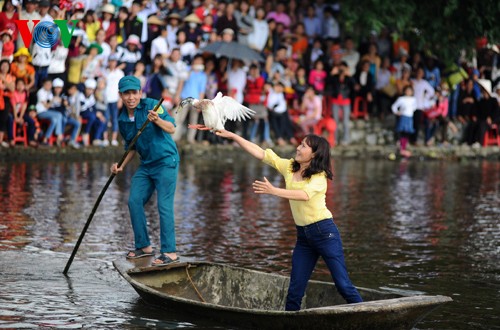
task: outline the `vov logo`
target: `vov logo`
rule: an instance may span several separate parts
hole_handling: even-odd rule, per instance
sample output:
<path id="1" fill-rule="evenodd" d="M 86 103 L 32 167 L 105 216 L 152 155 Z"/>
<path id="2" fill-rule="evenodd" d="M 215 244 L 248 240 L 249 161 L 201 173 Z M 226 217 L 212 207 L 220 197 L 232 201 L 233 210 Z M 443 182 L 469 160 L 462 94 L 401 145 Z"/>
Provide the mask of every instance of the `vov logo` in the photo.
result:
<path id="1" fill-rule="evenodd" d="M 68 27 L 68 20 L 64 20 L 44 21 L 40 23 L 40 20 L 32 20 L 33 24 L 32 30 L 30 32 L 28 25 L 29 20 L 14 20 L 24 43 L 25 47 L 29 48 L 30 47 L 32 40 L 41 47 L 46 48 L 52 48 L 60 39 L 65 47 L 68 48 L 77 22 L 79 20 L 71 20 L 71 32 Z"/>

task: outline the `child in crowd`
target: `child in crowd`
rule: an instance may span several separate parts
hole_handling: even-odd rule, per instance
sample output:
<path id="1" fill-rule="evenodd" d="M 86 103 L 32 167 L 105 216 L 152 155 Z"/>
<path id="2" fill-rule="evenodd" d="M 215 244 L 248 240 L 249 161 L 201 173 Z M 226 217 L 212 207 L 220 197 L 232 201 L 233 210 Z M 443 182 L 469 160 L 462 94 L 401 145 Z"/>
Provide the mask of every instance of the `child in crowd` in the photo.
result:
<path id="1" fill-rule="evenodd" d="M 12 30 L 5 30 L 0 33 L 1 41 L 1 60 L 6 59 L 10 62 L 9 63 L 13 61 L 13 56 L 15 48 L 14 41 L 13 43 L 12 36 Z"/>
<path id="2" fill-rule="evenodd" d="M 68 103 L 65 97 L 62 92 L 64 86 L 64 82 L 61 78 L 56 78 L 53 82 L 53 90 L 54 96 L 52 104 L 54 110 L 60 111 L 63 116 L 62 122 L 63 132 L 64 132 L 66 125 L 70 125 L 72 127 L 70 139 L 68 145 L 76 149 L 80 147 L 76 141 L 76 139 L 79 133 L 81 124 L 80 121 L 68 116 L 68 112 L 67 109 Z"/>
<path id="3" fill-rule="evenodd" d="M 69 82 L 66 92 L 63 96 L 64 102 L 66 109 L 66 117 L 79 122 L 81 128 L 81 118 L 80 114 L 81 108 L 81 98 L 83 97 L 82 93 L 78 90 L 77 85 Z"/>
<path id="4" fill-rule="evenodd" d="M 313 86 L 315 90 L 319 93 L 323 93 L 325 86 L 325 82 L 327 74 L 325 70 L 324 71 L 324 66 L 323 62 L 319 59 L 314 62 L 314 68 L 309 74 L 309 84 Z"/>
<path id="5" fill-rule="evenodd" d="M 288 115 L 287 106 L 286 100 L 284 94 L 284 87 L 282 83 L 276 83 L 273 87 L 268 89 L 267 106 L 269 113 L 271 126 L 274 132 L 277 143 L 281 146 L 286 144 L 286 140 L 291 139 L 293 135 L 290 120 Z"/>
<path id="6" fill-rule="evenodd" d="M 252 63 L 249 70 L 249 75 L 247 78 L 246 86 L 245 101 L 248 105 L 248 107 L 252 109 L 256 112 L 253 118 L 254 121 L 251 127 L 250 138 L 252 142 L 256 142 L 256 137 L 259 127 L 261 121 L 263 124 L 262 141 L 271 146 L 272 142 L 270 138 L 270 130 L 267 109 L 265 105 L 266 98 L 265 91 L 265 83 L 264 79 L 260 74 L 258 66 Z"/>
<path id="7" fill-rule="evenodd" d="M 434 100 L 435 104 L 424 113 L 426 121 L 426 127 L 425 142 L 427 146 L 434 144 L 434 140 L 435 130 L 439 127 L 441 130 L 440 143 L 448 143 L 447 141 L 448 127 L 455 134 L 458 130 L 454 123 L 449 120 L 448 115 L 449 104 L 448 95 L 448 86 L 446 82 L 442 82 L 440 87 L 435 91 Z"/>
<path id="8" fill-rule="evenodd" d="M 27 132 L 29 145 L 33 147 L 39 146 L 35 138 L 35 133 L 36 129 L 35 125 L 35 121 L 29 114 L 27 110 L 28 106 L 28 93 L 26 89 L 26 85 L 24 80 L 19 77 L 16 81 L 16 87 L 14 91 L 10 95 L 10 100 L 12 107 L 13 115 L 9 123 L 9 127 L 12 127 L 12 122 L 16 122 L 16 129 L 21 128 L 26 122 L 27 126 Z M 14 131 L 13 134 L 17 134 Z"/>
<path id="9" fill-rule="evenodd" d="M 133 73 L 136 63 L 141 62 L 142 55 L 140 49 L 141 46 L 140 39 L 137 35 L 130 35 L 125 43 L 125 47 L 119 46 L 118 47 L 117 51 L 120 63 L 119 68 L 122 69 L 125 75 L 129 75 Z"/>
<path id="10" fill-rule="evenodd" d="M 42 137 L 43 133 L 40 122 L 38 120 L 37 116 L 36 105 L 32 104 L 28 106 L 28 113 L 29 117 L 33 120 L 34 124 L 34 131 L 33 140 L 37 142 L 38 143 Z"/>
<path id="11" fill-rule="evenodd" d="M 80 111 L 80 115 L 82 118 L 87 120 L 87 123 L 82 134 L 82 138 L 84 146 L 90 146 L 90 134 L 94 128 L 94 136 L 97 137 L 102 136 L 103 131 L 105 127 L 99 119 L 97 119 L 96 112 L 96 100 L 94 94 L 95 90 L 97 86 L 97 82 L 93 79 L 89 79 L 85 81 L 85 90 L 83 94 L 80 94 L 80 100 L 81 106 Z M 100 145 L 101 141 L 97 141 L 96 144 Z"/>
<path id="12" fill-rule="evenodd" d="M 82 69 L 81 78 L 81 82 L 85 82 L 88 79 L 96 79 L 102 75 L 100 69 L 101 65 L 101 61 L 98 56 L 103 52 L 102 47 L 96 43 L 92 43 L 86 50 L 87 57 L 84 59 Z"/>
<path id="13" fill-rule="evenodd" d="M 145 71 L 146 69 L 144 63 L 140 62 L 137 62 L 134 68 L 134 70 L 133 75 L 139 79 L 141 83 L 141 87 L 145 88 L 143 87 L 146 85 L 146 81 L 147 79 L 145 75 Z"/>
<path id="14" fill-rule="evenodd" d="M 298 109 L 300 105 L 299 104 L 308 86 L 306 74 L 306 71 L 304 67 L 301 66 L 297 69 L 294 81 L 292 82 L 292 86 L 295 93 L 293 105 L 294 109 Z"/>
<path id="15" fill-rule="evenodd" d="M 306 135 L 311 133 L 314 131 L 314 127 L 322 117 L 322 102 L 321 98 L 317 95 L 315 90 L 313 86 L 309 86 L 306 91 L 303 97 L 302 103 L 300 109 L 301 114 L 299 118 L 298 123 L 303 131 Z"/>
<path id="16" fill-rule="evenodd" d="M 7 97 L 4 96 L 4 89 L 8 88 L 4 77 L 0 77 L 0 146 L 8 148 L 9 144 L 5 141 L 4 142 L 5 133 L 8 132 L 9 120 L 9 111 L 6 106 L 6 102 Z M 2 67 L 8 68 L 9 66 L 8 61 L 2 61 Z M 11 84 L 11 82 L 8 83 Z"/>
<path id="17" fill-rule="evenodd" d="M 48 128 L 43 139 L 42 144 L 47 145 L 51 136 L 54 131 L 57 136 L 57 146 L 61 145 L 63 140 L 63 118 L 62 114 L 58 111 L 54 110 L 53 105 L 53 100 L 54 96 L 52 92 L 52 81 L 46 78 L 42 82 L 42 87 L 37 93 L 37 102 L 36 106 L 37 114 L 38 118 L 44 120 L 48 120 L 50 123 Z"/>
<path id="18" fill-rule="evenodd" d="M 417 108 L 417 103 L 416 99 L 413 95 L 413 89 L 411 86 L 407 86 L 404 90 L 404 95 L 399 97 L 396 101 L 392 106 L 392 111 L 395 115 L 399 117 L 397 123 L 396 130 L 400 135 L 400 154 L 405 157 L 411 157 L 411 152 L 406 149 L 410 136 L 414 133 L 413 122 L 413 115 Z"/>
<path id="19" fill-rule="evenodd" d="M 102 124 L 98 123 L 98 126 L 104 126 L 103 130 L 95 133 L 97 134 L 94 137 L 93 145 L 106 147 L 109 146 L 109 141 L 107 129 L 107 117 L 106 113 L 107 107 L 107 102 L 105 98 L 105 89 L 106 87 L 104 79 L 100 78 L 97 82 L 97 86 L 95 91 L 94 96 L 96 100 L 96 117 L 98 122 L 99 120 Z"/>
<path id="20" fill-rule="evenodd" d="M 23 79 L 17 77 L 16 82 L 16 89 L 11 93 L 10 97 L 10 101 L 12 105 L 12 119 L 16 124 L 15 130 L 22 128 L 22 127 L 26 122 L 27 128 L 28 140 L 29 145 L 33 147 L 38 147 L 38 136 L 35 136 L 37 129 L 37 123 L 40 130 L 40 125 L 36 119 L 36 111 L 34 112 L 34 116 L 30 116 L 28 109 L 28 92 L 26 89 L 26 84 Z M 12 127 L 12 123 L 9 123 L 9 126 Z M 12 132 L 15 134 L 18 132 Z"/>
<path id="21" fill-rule="evenodd" d="M 118 58 L 115 54 L 111 54 L 108 59 L 108 68 L 104 75 L 106 86 L 104 92 L 104 94 L 107 104 L 106 116 L 108 121 L 111 123 L 112 131 L 112 137 L 111 146 L 118 146 L 118 109 L 121 108 L 121 100 L 119 96 L 118 89 L 118 85 L 119 81 L 124 75 L 123 71 L 117 67 L 118 62 Z"/>

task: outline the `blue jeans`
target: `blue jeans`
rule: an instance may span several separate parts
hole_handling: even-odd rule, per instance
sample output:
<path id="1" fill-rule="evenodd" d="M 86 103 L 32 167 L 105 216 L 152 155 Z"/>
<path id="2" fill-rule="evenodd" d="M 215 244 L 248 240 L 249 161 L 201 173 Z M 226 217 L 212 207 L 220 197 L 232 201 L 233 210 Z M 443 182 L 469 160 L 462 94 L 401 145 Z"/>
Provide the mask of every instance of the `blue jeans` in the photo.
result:
<path id="1" fill-rule="evenodd" d="M 108 103 L 107 106 L 106 117 L 107 121 L 111 121 L 112 125 L 112 132 L 118 132 L 118 103 L 116 102 L 111 102 L 113 103 Z"/>
<path id="2" fill-rule="evenodd" d="M 292 257 L 292 269 L 290 282 L 285 309 L 288 311 L 295 311 L 300 310 L 301 304 L 308 282 L 319 257 L 321 256 L 329 269 L 337 290 L 348 303 L 353 303 L 362 302 L 362 299 L 356 289 L 351 282 L 349 278 L 344 259 L 342 242 L 337 228 L 331 217 L 306 226 L 297 226 L 297 240 Z"/>
<path id="3" fill-rule="evenodd" d="M 262 140 L 266 142 L 270 142 L 271 141 L 270 136 L 270 127 L 269 123 L 267 119 L 257 119 L 253 122 L 250 134 L 250 140 L 253 141 L 256 139 L 256 135 L 257 135 L 260 123 L 261 121 L 263 124 L 263 136 Z"/>
<path id="4" fill-rule="evenodd" d="M 63 116 L 60 112 L 53 110 L 48 110 L 37 114 L 37 117 L 41 119 L 45 119 L 50 121 L 50 124 L 45 134 L 45 138 L 50 138 L 55 128 L 55 134 L 58 136 L 62 134 L 63 134 Z"/>
<path id="5" fill-rule="evenodd" d="M 160 220 L 160 231 L 161 253 L 167 253 L 176 252 L 175 226 L 174 215 L 174 199 L 178 170 L 178 166 L 173 167 L 164 164 L 161 161 L 146 165 L 141 164 L 132 179 L 129 199 L 128 203 L 135 240 L 135 249 L 141 249 L 151 245 L 147 228 L 147 223 L 144 206 L 149 200 L 155 188 L 157 192 L 157 201 Z"/>
<path id="6" fill-rule="evenodd" d="M 63 117 L 63 127 L 67 126 L 65 125 L 70 125 L 72 126 L 71 135 L 71 141 L 76 142 L 76 139 L 80 130 L 81 124 L 79 121 L 71 117 L 65 117 L 67 116 Z"/>

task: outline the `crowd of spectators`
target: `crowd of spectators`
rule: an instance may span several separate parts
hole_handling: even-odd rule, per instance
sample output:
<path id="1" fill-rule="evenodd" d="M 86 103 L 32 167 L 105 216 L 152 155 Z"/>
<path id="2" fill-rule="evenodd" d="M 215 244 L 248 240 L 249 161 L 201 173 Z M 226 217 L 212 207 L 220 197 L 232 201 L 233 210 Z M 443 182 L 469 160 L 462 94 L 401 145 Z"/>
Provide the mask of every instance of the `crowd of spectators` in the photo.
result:
<path id="1" fill-rule="evenodd" d="M 334 118 L 335 142 L 351 144 L 350 123 L 362 112 L 362 118 L 382 119 L 395 118 L 394 129 L 403 143 L 421 144 L 448 143 L 450 134 L 460 135 L 459 142 L 476 146 L 481 144 L 487 131 L 500 123 L 500 56 L 497 46 L 481 47 L 479 61 L 474 67 L 464 61 L 450 68 L 444 68 L 440 60 L 431 53 L 414 49 L 409 43 L 386 28 L 356 40 L 344 31 L 340 5 L 323 2 L 243 0 L 239 1 L 133 0 L 39 0 L 4 0 L 0 17 L 0 140 L 2 147 L 14 146 L 25 127 L 30 146 L 58 144 L 74 147 L 119 145 L 117 117 L 121 104 L 117 86 L 119 79 L 125 75 L 135 75 L 141 80 L 144 96 L 161 99 L 170 110 L 186 97 L 213 98 L 219 91 L 254 109 L 257 113 L 252 120 L 242 123 L 229 123 L 228 129 L 240 131 L 247 138 L 267 145 L 296 143 L 301 135 L 318 131 L 318 125 L 324 118 Z M 51 48 L 43 48 L 35 42 L 25 46 L 15 21 L 20 20 L 43 21 L 68 20 L 69 31 L 75 28 L 68 48 L 60 41 Z M 196 123 L 202 116 L 193 108 L 179 114 L 174 140 L 188 142 L 221 143 L 214 134 L 186 130 L 187 122 Z M 261 54 L 263 60 L 254 62 L 241 60 L 234 54 L 211 54 L 203 51 L 204 47 L 216 41 L 237 42 Z M 401 118 L 410 116 L 412 125 L 401 131 Z M 412 97 L 411 102 L 396 102 L 401 97 Z M 393 105 L 406 104 L 404 109 Z"/>

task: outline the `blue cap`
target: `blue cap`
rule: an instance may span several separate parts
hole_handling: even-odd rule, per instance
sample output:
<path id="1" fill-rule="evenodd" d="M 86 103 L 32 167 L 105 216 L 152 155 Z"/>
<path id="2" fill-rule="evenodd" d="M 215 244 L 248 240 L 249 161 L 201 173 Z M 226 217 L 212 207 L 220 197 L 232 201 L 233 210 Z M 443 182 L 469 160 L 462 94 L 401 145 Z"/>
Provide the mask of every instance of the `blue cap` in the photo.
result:
<path id="1" fill-rule="evenodd" d="M 140 81 L 137 77 L 129 75 L 130 76 L 125 76 L 120 79 L 118 86 L 119 92 L 123 93 L 129 90 L 141 90 L 141 85 Z"/>

